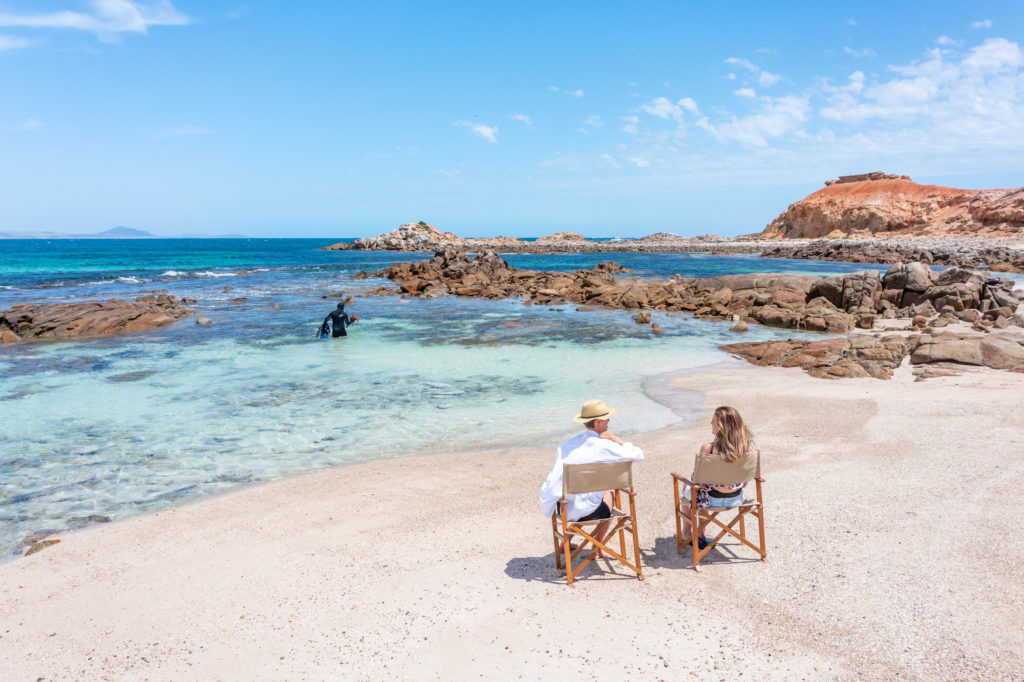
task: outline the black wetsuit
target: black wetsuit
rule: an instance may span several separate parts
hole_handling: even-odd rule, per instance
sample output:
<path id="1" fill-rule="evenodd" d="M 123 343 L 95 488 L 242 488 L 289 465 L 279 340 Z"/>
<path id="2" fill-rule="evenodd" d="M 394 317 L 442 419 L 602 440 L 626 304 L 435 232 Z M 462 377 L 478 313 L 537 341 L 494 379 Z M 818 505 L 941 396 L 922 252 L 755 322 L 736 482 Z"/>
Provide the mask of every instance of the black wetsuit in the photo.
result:
<path id="1" fill-rule="evenodd" d="M 329 313 L 324 320 L 325 325 L 330 319 L 332 331 L 332 337 L 338 337 L 347 336 L 346 328 L 353 323 L 348 314 L 343 309 L 337 309 Z"/>

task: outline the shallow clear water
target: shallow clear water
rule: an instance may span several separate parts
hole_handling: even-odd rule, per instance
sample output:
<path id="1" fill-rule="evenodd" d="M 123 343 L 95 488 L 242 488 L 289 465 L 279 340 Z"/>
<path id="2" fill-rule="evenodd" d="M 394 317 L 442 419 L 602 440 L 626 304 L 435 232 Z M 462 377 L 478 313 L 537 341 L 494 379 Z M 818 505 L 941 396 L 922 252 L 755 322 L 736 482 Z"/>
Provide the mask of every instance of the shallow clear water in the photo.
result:
<path id="1" fill-rule="evenodd" d="M 584 399 L 600 397 L 618 407 L 615 430 L 626 437 L 688 419 L 701 407 L 698 396 L 674 394 L 658 376 L 728 360 L 716 345 L 737 340 L 726 324 L 653 314 L 667 333 L 659 336 L 634 323 L 627 311 L 526 306 L 522 302 L 445 298 L 428 300 L 360 296 L 384 280 L 351 280 L 351 274 L 427 255 L 317 251 L 327 240 L 0 241 L 0 310 L 19 302 L 130 298 L 153 288 L 199 299 L 196 309 L 215 323 L 198 327 L 191 318 L 157 331 L 106 339 L 0 347 L 0 553 L 9 553 L 20 539 L 36 531 L 64 526 L 70 517 L 99 513 L 117 518 L 263 480 L 355 461 L 509 443 L 556 442 L 578 428 L 569 419 Z M 509 262 L 521 268 L 573 270 L 612 259 L 636 270 L 637 276 L 708 276 L 733 272 L 781 271 L 829 274 L 865 269 L 862 265 L 682 254 L 510 255 Z M 356 296 L 348 310 L 362 318 L 346 339 L 317 340 L 315 330 L 342 293 Z M 743 340 L 792 337 L 792 332 L 754 327 Z"/>

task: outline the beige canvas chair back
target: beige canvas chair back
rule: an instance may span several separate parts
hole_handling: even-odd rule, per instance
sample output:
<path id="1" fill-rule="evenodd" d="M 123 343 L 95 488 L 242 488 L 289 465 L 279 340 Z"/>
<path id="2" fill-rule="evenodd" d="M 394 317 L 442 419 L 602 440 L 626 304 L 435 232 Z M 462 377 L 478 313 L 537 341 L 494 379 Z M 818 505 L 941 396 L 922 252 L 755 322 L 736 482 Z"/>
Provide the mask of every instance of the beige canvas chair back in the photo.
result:
<path id="1" fill-rule="evenodd" d="M 760 476 L 760 450 L 756 448 L 741 459 L 731 463 L 727 462 L 715 454 L 698 454 L 696 457 L 693 478 L 694 482 L 709 485 L 738 485 Z"/>
<path id="2" fill-rule="evenodd" d="M 563 495 L 567 495 L 632 487 L 632 460 L 621 462 L 576 464 L 563 466 Z"/>

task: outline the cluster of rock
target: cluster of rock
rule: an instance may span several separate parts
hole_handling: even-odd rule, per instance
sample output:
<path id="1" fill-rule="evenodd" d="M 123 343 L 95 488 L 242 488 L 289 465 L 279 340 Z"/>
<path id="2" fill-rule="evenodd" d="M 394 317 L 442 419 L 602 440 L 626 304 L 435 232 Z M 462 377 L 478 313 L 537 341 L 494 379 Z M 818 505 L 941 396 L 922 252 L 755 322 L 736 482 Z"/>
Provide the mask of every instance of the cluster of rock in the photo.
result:
<path id="1" fill-rule="evenodd" d="M 931 185 L 920 185 L 903 176 L 873 173 L 862 176 L 846 176 L 792 204 L 765 228 L 761 236 L 775 238 L 809 238 L 853 236 L 869 236 L 888 233 L 910 234 L 914 236 L 933 235 L 969 236 L 974 234 L 1020 237 L 1024 223 L 1024 188 L 983 190 L 967 190 Z"/>
<path id="2" fill-rule="evenodd" d="M 398 282 L 402 294 L 424 297 L 451 295 L 490 298 L 526 297 L 535 304 L 575 303 L 613 308 L 693 312 L 696 317 L 761 323 L 768 326 L 845 334 L 855 328 L 872 329 L 878 318 L 908 318 L 919 326 L 940 327 L 959 319 L 987 327 L 1024 326 L 1024 319 L 1015 313 L 1018 300 L 1011 279 L 985 277 L 979 273 L 955 267 L 937 274 L 921 263 L 895 264 L 883 277 L 873 270 L 826 278 L 789 274 L 738 274 L 705 279 L 687 279 L 676 276 L 667 281 L 616 277 L 622 266 L 606 263 L 594 269 L 571 272 L 548 272 L 516 269 L 491 250 L 474 256 L 450 246 L 421 262 L 395 264 L 374 274 Z"/>
<path id="3" fill-rule="evenodd" d="M 810 341 L 793 339 L 774 341 L 730 344 L 719 347 L 760 366 L 800 367 L 815 377 L 827 378 L 868 377 L 888 379 L 909 354 L 912 365 L 938 365 L 946 372 L 933 370 L 922 375 L 927 377 L 952 372 L 945 365 L 985 366 L 995 369 L 1024 373 L 1024 337 L 1003 332 L 986 335 L 970 335 L 962 333 L 937 332 L 907 336 L 892 334 L 878 338 L 871 336 L 857 336 Z"/>
<path id="4" fill-rule="evenodd" d="M 94 301 L 74 303 L 38 304 L 15 304 L 8 310 L 0 310 L 0 343 L 11 343 L 35 339 L 59 339 L 68 337 L 99 336 L 149 330 L 165 326 L 194 313 L 193 309 L 186 307 L 174 296 L 161 294 L 138 297 L 134 302 L 114 299 L 103 302 Z"/>
<path id="5" fill-rule="evenodd" d="M 395 230 L 375 237 L 360 238 L 351 243 L 341 242 L 326 247 L 322 250 L 380 250 L 406 252 L 436 251 L 452 245 L 475 253 L 489 250 L 504 253 L 601 252 L 668 252 L 707 251 L 737 253 L 755 252 L 763 246 L 746 242 L 734 243 L 730 240 L 713 234 L 685 237 L 666 232 L 661 232 L 637 239 L 591 240 L 576 232 L 559 232 L 530 241 L 509 237 L 481 238 L 462 238 L 451 232 L 445 232 L 424 222 L 404 224 Z"/>
<path id="6" fill-rule="evenodd" d="M 825 185 L 829 186 L 837 184 L 877 180 L 910 180 L 909 176 L 903 175 L 890 174 L 876 171 L 868 173 L 841 176 L 837 179 L 825 181 Z"/>
<path id="7" fill-rule="evenodd" d="M 804 259 L 867 263 L 920 262 L 935 265 L 954 265 L 962 267 L 983 267 L 1002 272 L 1024 272 L 1024 245 L 1007 245 L 966 243 L 962 241 L 955 243 L 921 240 L 843 240 L 821 239 L 806 243 L 773 246 L 762 251 L 761 256 L 772 258 Z"/>

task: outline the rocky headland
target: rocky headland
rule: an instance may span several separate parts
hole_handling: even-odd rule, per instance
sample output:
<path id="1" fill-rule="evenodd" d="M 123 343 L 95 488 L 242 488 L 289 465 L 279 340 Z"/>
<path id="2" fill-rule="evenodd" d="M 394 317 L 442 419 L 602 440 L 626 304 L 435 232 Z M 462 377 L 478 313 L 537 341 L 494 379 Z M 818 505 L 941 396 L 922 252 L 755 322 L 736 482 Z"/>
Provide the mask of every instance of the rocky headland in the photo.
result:
<path id="1" fill-rule="evenodd" d="M 827 183 L 825 187 L 792 204 L 764 229 L 760 236 L 767 238 L 799 238 L 803 239 L 886 236 L 941 236 L 968 237 L 973 235 L 1019 238 L 1024 227 L 1024 188 L 977 190 L 968 190 L 932 185 L 919 185 L 907 177 L 881 173 L 843 176 Z"/>
<path id="2" fill-rule="evenodd" d="M 761 251 L 762 257 L 775 258 L 802 259 L 865 263 L 895 263 L 920 262 L 932 265 L 984 268 L 999 272 L 1024 273 L 1024 242 L 1001 242 L 970 237 L 958 239 L 950 238 L 897 238 L 860 240 L 848 239 L 824 239 L 770 246 Z"/>
<path id="3" fill-rule="evenodd" d="M 94 301 L 75 303 L 41 304 L 17 304 L 6 310 L 0 310 L 0 343 L 13 343 L 32 340 L 56 340 L 74 337 L 102 336 L 150 330 L 162 327 L 193 314 L 194 310 L 185 306 L 177 297 L 165 294 L 141 296 L 133 302 L 115 299 L 102 302 Z"/>
<path id="4" fill-rule="evenodd" d="M 780 345 L 746 344 L 725 349 L 760 363 L 804 367 L 819 377 L 870 376 L 887 379 L 908 353 L 922 363 L 947 361 L 946 354 L 917 352 L 925 336 L 939 335 L 944 327 L 970 325 L 971 333 L 965 339 L 997 332 L 1010 339 L 1023 338 L 1024 317 L 1018 311 L 1024 292 L 1013 291 L 1013 281 L 955 267 L 938 274 L 922 263 L 896 264 L 885 273 L 866 271 L 825 278 L 791 274 L 742 274 L 703 279 L 650 280 L 621 276 L 622 268 L 613 262 L 574 272 L 551 272 L 515 269 L 492 250 L 473 256 L 456 247 L 447 247 L 425 261 L 395 264 L 372 275 L 398 282 L 398 289 L 373 292 L 425 297 L 453 295 L 497 299 L 522 297 L 526 305 L 578 304 L 639 311 L 657 310 L 737 323 L 736 332 L 743 332 L 742 324 L 757 323 L 774 327 L 845 334 L 860 330 L 874 330 L 878 321 L 898 321 L 914 338 L 890 335 L 860 339 L 833 339 L 814 342 L 799 340 L 767 343 Z M 985 361 L 977 363 L 1004 369 L 1017 369 L 1015 362 Z M 642 313 L 634 317 L 638 324 L 651 324 L 650 316 Z M 993 355 L 979 346 L 979 358 Z"/>

